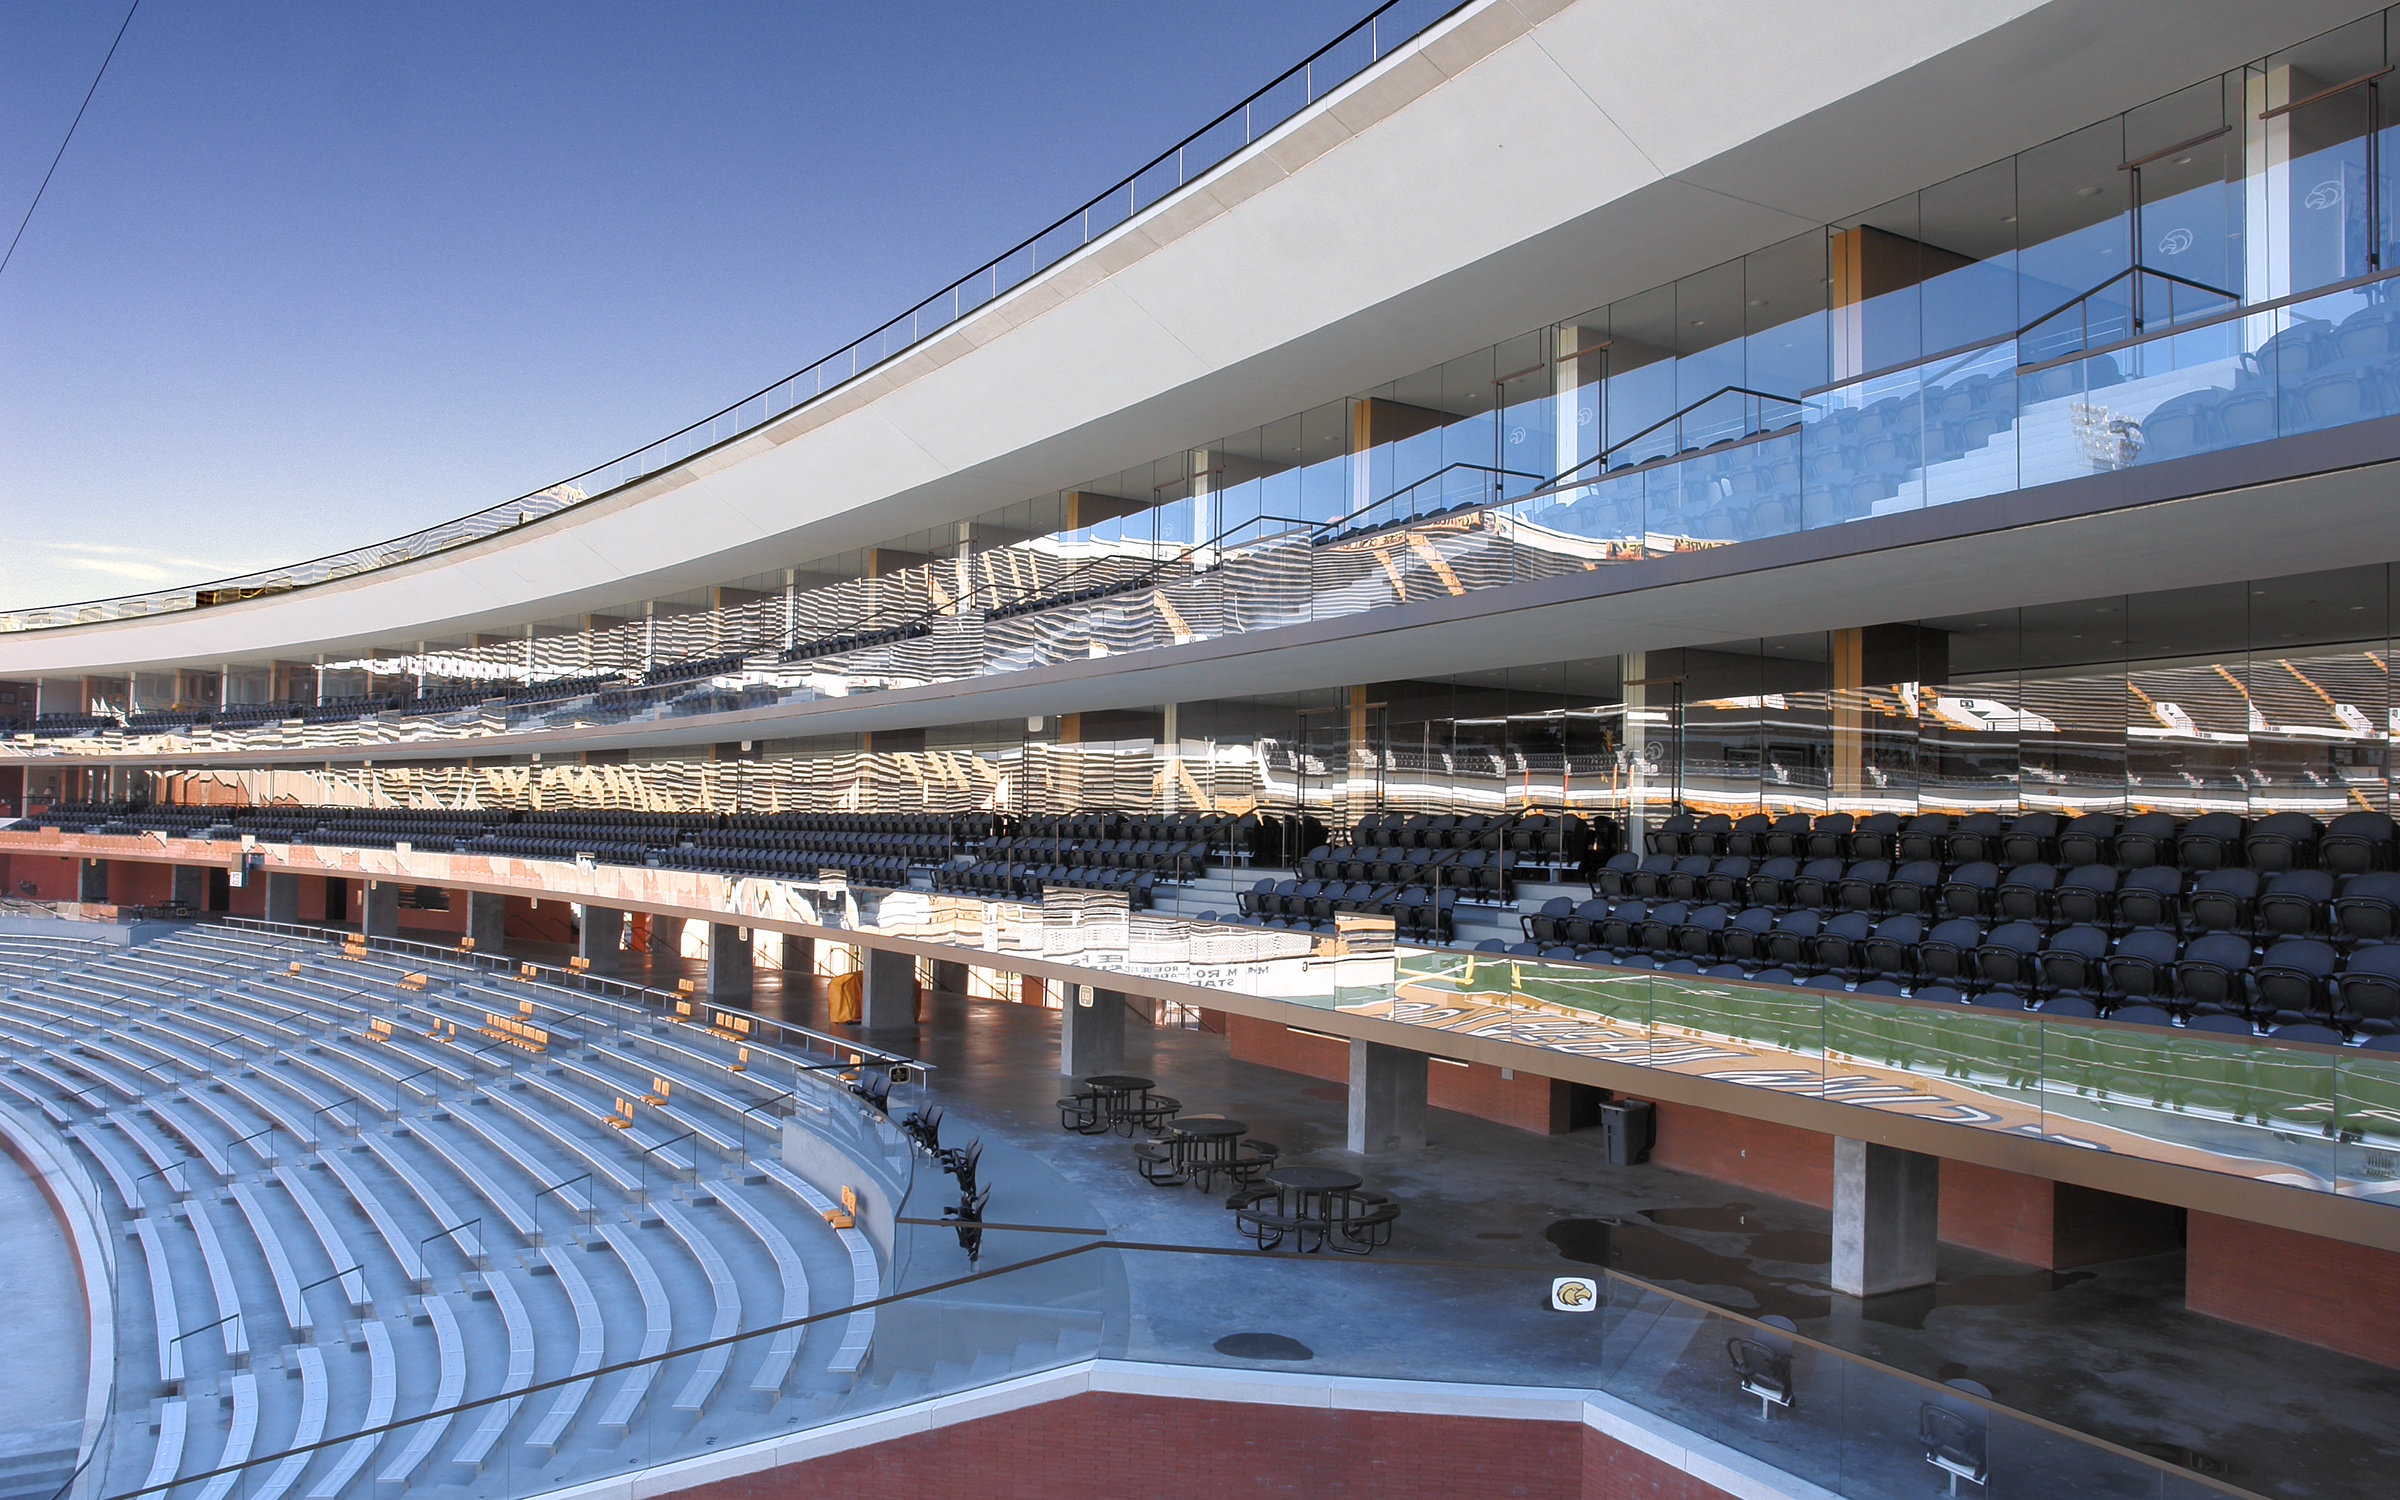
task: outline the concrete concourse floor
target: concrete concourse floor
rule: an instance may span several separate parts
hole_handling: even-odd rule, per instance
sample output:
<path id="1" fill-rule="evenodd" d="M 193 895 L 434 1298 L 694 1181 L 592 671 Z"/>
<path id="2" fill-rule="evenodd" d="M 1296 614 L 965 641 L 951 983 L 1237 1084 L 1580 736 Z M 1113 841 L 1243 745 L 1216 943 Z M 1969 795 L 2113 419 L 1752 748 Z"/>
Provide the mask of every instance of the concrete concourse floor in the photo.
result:
<path id="1" fill-rule="evenodd" d="M 1127 1315 L 1096 1352 L 1144 1360 L 1454 1381 L 1606 1389 L 1759 1454 L 1820 1482 L 1868 1480 L 1856 1456 L 1871 1420 L 1844 1406 L 1836 1371 L 1827 1401 L 1812 1400 L 1811 1355 L 1801 1357 L 1802 1400 L 1760 1425 L 1757 1403 L 1735 1391 L 1722 1340 L 1749 1330 L 1659 1303 L 1595 1321 L 1549 1311 L 1549 1278 L 1595 1263 L 1736 1312 L 1788 1316 L 1803 1335 L 1929 1378 L 1980 1381 L 2001 1403 L 2261 1492 L 2299 1497 L 2386 1495 L 2400 1460 L 2400 1372 L 2186 1311 L 2179 1253 L 2055 1274 L 1944 1244 L 1935 1289 L 1861 1301 L 1829 1291 L 1830 1225 L 1826 1211 L 1656 1166 L 1610 1167 L 1597 1130 L 1547 1138 L 1443 1110 L 1430 1113 L 1426 1149 L 1364 1159 L 1344 1151 L 1345 1088 L 1231 1058 L 1222 1034 L 1149 1027 L 1129 1017 L 1125 1065 L 1194 1112 L 1230 1114 L 1293 1160 L 1347 1167 L 1404 1205 L 1392 1245 L 1370 1257 L 1188 1255 L 1116 1251 Z M 1137 1177 L 1126 1137 L 1076 1135 L 1059 1128 L 1058 1015 L 1040 1008 L 936 994 L 919 1035 L 874 1038 L 935 1065 L 928 1096 L 946 1107 L 945 1145 L 982 1138 L 992 1222 L 1105 1225 L 1118 1240 L 1247 1250 L 1216 1192 L 1154 1187 Z M 754 1003 L 760 1014 L 832 1031 L 820 982 L 761 970 Z M 2118 1493 L 2059 1440 L 2028 1465 L 2055 1472 L 2066 1493 Z M 980 1267 L 987 1270 L 1073 1243 L 1070 1237 L 991 1232 Z M 1889 1445 L 1911 1451 L 1879 1489 L 1915 1484 L 1928 1472 L 1913 1449 L 1914 1391 Z M 968 1272 L 963 1252 L 919 1248 L 910 1284 Z M 634 957 L 621 978 L 669 985 L 703 966 Z M 1662 1363 L 1634 1330 L 1662 1319 L 1689 1322 Z M 927 1169 L 908 1211 L 936 1217 L 947 1183 Z M 2157 1494 L 2156 1483 L 2126 1472 L 2121 1492 Z"/>
<path id="2" fill-rule="evenodd" d="M 0 1278 L 0 1402 L 0 1471 L 6 1471 L 30 1455 L 64 1450 L 66 1467 L 72 1467 L 84 1417 L 89 1364 L 86 1306 L 79 1267 L 64 1229 L 41 1187 L 14 1158 L 0 1153 Z"/>

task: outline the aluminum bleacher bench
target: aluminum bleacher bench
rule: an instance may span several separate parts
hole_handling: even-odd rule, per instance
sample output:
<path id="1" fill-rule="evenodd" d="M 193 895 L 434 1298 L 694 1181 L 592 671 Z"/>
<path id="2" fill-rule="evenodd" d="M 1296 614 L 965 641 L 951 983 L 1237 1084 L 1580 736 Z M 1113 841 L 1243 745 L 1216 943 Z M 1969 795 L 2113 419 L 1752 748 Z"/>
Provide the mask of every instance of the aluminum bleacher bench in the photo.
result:
<path id="1" fill-rule="evenodd" d="M 738 1286 L 721 1253 L 689 1215 L 666 1198 L 653 1199 L 652 1209 L 698 1261 L 709 1282 L 715 1308 L 708 1340 L 724 1340 L 740 1330 L 741 1306 Z M 730 1357 L 731 1345 L 721 1345 L 701 1353 L 698 1366 L 672 1404 L 674 1411 L 699 1413 L 722 1378 Z"/>
<path id="2" fill-rule="evenodd" d="M 859 1309 L 847 1316 L 842 1343 L 828 1367 L 834 1373 L 854 1374 L 863 1367 L 871 1344 L 876 1320 L 876 1310 L 862 1305 L 879 1297 L 881 1284 L 871 1244 L 860 1230 L 853 1228 L 835 1230 L 852 1264 L 851 1304 Z M 817 1214 L 826 1216 L 834 1211 L 834 1202 L 779 1162 L 760 1157 L 752 1162 L 755 1167 Z"/>
<path id="3" fill-rule="evenodd" d="M 396 1406 L 397 1376 L 389 1333 L 380 1322 L 369 1320 L 361 1326 L 361 1336 L 367 1347 L 370 1369 L 370 1391 L 368 1407 L 359 1425 L 366 1433 L 345 1447 L 335 1466 L 308 1493 L 307 1500 L 336 1500 L 360 1470 L 370 1461 L 383 1439 L 378 1429 L 391 1421 Z"/>
<path id="4" fill-rule="evenodd" d="M 671 1310 L 663 1284 L 629 1231 L 619 1224 L 604 1222 L 597 1227 L 602 1238 L 613 1249 L 635 1281 L 643 1304 L 646 1331 L 636 1357 L 644 1362 L 629 1371 L 597 1421 L 602 1429 L 622 1434 L 630 1427 L 661 1368 L 657 1357 L 665 1352 L 672 1338 Z"/>
<path id="5" fill-rule="evenodd" d="M 434 1329 L 438 1352 L 437 1388 L 429 1410 L 445 1414 L 430 1417 L 406 1429 L 407 1442 L 391 1462 L 378 1475 L 378 1484 L 405 1487 L 419 1466 L 446 1434 L 454 1418 L 447 1412 L 463 1399 L 466 1379 L 466 1354 L 456 1316 L 440 1294 L 426 1293 L 421 1299 L 422 1310 Z"/>
<path id="6" fill-rule="evenodd" d="M 291 1164 L 278 1164 L 274 1175 L 304 1214 L 329 1263 L 339 1275 L 338 1283 L 353 1312 L 362 1315 L 371 1307 L 371 1299 L 364 1273 L 359 1260 L 350 1250 L 340 1230 L 314 1194 L 303 1175 Z"/>
<path id="7" fill-rule="evenodd" d="M 256 1189 L 248 1183 L 235 1183 L 230 1190 L 230 1195 L 248 1222 L 266 1260 L 285 1314 L 287 1326 L 297 1341 L 306 1345 L 313 1330 L 313 1319 L 300 1288 L 301 1284 L 279 1234 L 258 1198 Z"/>
<path id="8" fill-rule="evenodd" d="M 727 1182 L 713 1187 L 720 1203 L 766 1247 L 777 1267 L 783 1294 L 778 1323 L 792 1323 L 807 1316 L 810 1293 L 803 1261 L 783 1231 L 741 1192 Z M 786 1327 L 773 1336 L 749 1388 L 756 1392 L 779 1392 L 800 1349 L 803 1329 Z"/>

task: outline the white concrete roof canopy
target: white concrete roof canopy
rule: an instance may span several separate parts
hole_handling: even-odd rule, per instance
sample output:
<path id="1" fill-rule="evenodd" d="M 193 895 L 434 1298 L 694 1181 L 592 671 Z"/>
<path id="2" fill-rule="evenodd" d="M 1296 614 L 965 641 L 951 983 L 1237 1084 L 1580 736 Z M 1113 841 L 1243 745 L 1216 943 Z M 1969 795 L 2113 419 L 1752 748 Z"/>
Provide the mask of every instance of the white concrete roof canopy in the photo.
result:
<path id="1" fill-rule="evenodd" d="M 956 519 L 1288 414 L 1635 292 L 2001 157 L 2369 12 L 2358 0 L 2187 0 L 2167 27 L 2152 10 L 2095 0 L 1861 0 L 1803 8 L 1735 0 L 1661 7 L 1630 0 L 1481 0 L 1226 165 L 1066 263 L 826 401 L 609 499 L 439 557 L 261 601 L 0 639 L 0 677 L 52 676 L 329 653 L 523 624 L 778 569 Z"/>

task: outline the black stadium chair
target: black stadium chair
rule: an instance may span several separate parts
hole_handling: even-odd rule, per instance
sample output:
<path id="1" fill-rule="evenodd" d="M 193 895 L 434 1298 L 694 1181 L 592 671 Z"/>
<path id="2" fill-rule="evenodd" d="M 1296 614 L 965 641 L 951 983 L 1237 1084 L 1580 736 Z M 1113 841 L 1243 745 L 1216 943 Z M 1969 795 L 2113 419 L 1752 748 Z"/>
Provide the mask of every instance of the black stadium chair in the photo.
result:
<path id="1" fill-rule="evenodd" d="M 1883 908 L 1892 914 L 1911 914 L 1929 918 L 1938 913 L 1943 872 L 1938 860 L 1925 859 L 1900 865 L 1884 887 Z"/>
<path id="2" fill-rule="evenodd" d="M 2120 826 L 2116 835 L 2115 859 L 2122 868 L 2135 869 L 2161 864 L 2181 866 L 2180 839 L 2182 826 L 2179 820 L 2165 813 L 2149 813 L 2133 817 Z"/>
<path id="3" fill-rule="evenodd" d="M 2042 944 L 2042 933 L 2036 924 L 2024 921 L 2010 921 L 1993 928 L 1975 948 L 1975 972 L 1978 982 L 1986 988 L 2004 990 L 2014 993 L 2030 993 L 2039 978 L 2039 954 Z"/>
<path id="4" fill-rule="evenodd" d="M 2378 870 L 2352 876 L 2343 885 L 2333 903 L 2333 927 L 2343 942 L 2354 944 L 2389 942 L 2400 936 L 2400 872 Z"/>
<path id="5" fill-rule="evenodd" d="M 1561 940 L 1560 923 L 1572 915 L 1575 903 L 1569 897 L 1556 897 L 1546 901 L 1538 912 L 1520 917 L 1521 930 L 1526 939 L 1548 946 Z"/>
<path id="6" fill-rule="evenodd" d="M 1991 862 L 1977 862 L 1955 869 L 1941 887 L 1941 910 L 1945 916 L 1988 918 L 1994 910 L 1994 900 L 2000 877 L 1999 869 Z"/>
<path id="7" fill-rule="evenodd" d="M 2060 862 L 2058 845 L 2064 821 L 2057 815 L 2045 811 L 2017 816 L 2000 836 L 1997 861 L 2005 866 L 2015 866 Z"/>
<path id="8" fill-rule="evenodd" d="M 2390 870 L 2394 865 L 2395 831 L 2393 820 L 2382 812 L 2352 811 L 2335 818 L 2326 828 L 2318 842 L 2318 856 L 2321 867 L 2339 876 L 2355 876 L 2374 871 Z"/>
<path id="9" fill-rule="evenodd" d="M 1821 971 L 1837 972 L 1849 977 L 1865 977 L 1858 974 L 1863 963 L 1865 946 L 1873 930 L 1873 919 L 1863 912 L 1849 911 L 1835 914 L 1823 924 L 1811 945 L 1812 966 Z"/>
<path id="10" fill-rule="evenodd" d="M 1834 905 L 1834 892 L 1844 876 L 1845 870 L 1840 860 L 1831 857 L 1812 860 L 1803 866 L 1787 887 L 1787 903 L 1794 907 L 1804 907 L 1820 911 L 1831 911 Z"/>
<path id="11" fill-rule="evenodd" d="M 1711 855 L 1693 854 L 1678 860 L 1665 881 L 1665 894 L 1672 900 L 1688 902 L 1698 897 L 1710 874 L 1714 860 Z"/>
<path id="12" fill-rule="evenodd" d="M 2254 908 L 2262 937 L 2307 936 L 2326 932 L 2336 888 L 2335 877 L 2319 869 L 2290 869 L 2267 877 Z"/>
<path id="13" fill-rule="evenodd" d="M 1997 813 L 1981 812 L 1958 819 L 1951 829 L 1946 846 L 1946 858 L 1955 865 L 1982 861 L 2001 862 L 2000 842 L 2003 832 L 2002 821 Z"/>
<path id="14" fill-rule="evenodd" d="M 1771 966 L 1796 970 L 1806 969 L 1815 938 L 1822 927 L 1822 918 L 1815 909 L 1800 907 L 1783 913 L 1765 937 L 1764 952 L 1766 959 Z"/>
<path id="15" fill-rule="evenodd" d="M 1801 852 L 1809 859 L 1843 858 L 1848 855 L 1850 836 L 1855 825 L 1855 819 L 1849 814 L 1834 813 L 1816 817 L 1812 823 Z"/>
<path id="16" fill-rule="evenodd" d="M 2249 1006 L 2247 976 L 2253 952 L 2246 938 L 2225 932 L 2210 932 L 2193 939 L 2175 968 L 2177 997 L 2183 1009 L 2195 1015 L 2247 1015 Z"/>
<path id="17" fill-rule="evenodd" d="M 2400 945 L 2380 945 L 2355 951 L 2336 982 L 2337 1012 L 2350 1027 L 2362 1035 L 2381 1036 L 2400 1034 Z"/>
<path id="18" fill-rule="evenodd" d="M 2253 930 L 2258 882 L 2257 873 L 2241 867 L 2212 869 L 2198 877 L 2184 901 L 2187 918 L 2194 928 L 2207 931 L 2248 933 Z"/>
<path id="19" fill-rule="evenodd" d="M 2248 830 L 2247 820 L 2231 813 L 2218 812 L 2205 814 L 2183 825 L 2175 839 L 2177 862 L 2187 871 L 2207 871 L 2241 864 L 2244 843 Z M 2120 835 L 2121 854 L 2132 828 L 2132 824 Z"/>
<path id="20" fill-rule="evenodd" d="M 1800 865 L 1797 859 L 1789 856 L 1777 856 L 1764 861 L 1750 877 L 1747 885 L 1749 905 L 1780 908 L 1790 905 L 1790 885 L 1799 875 Z"/>
<path id="21" fill-rule="evenodd" d="M 2175 927 L 2181 922 L 2183 874 L 2175 865 L 2152 865 L 2128 871 L 2120 882 L 2114 898 L 2114 910 L 2117 924 L 2124 928 Z"/>
<path id="22" fill-rule="evenodd" d="M 1894 858 L 1901 862 L 1945 859 L 1952 820 L 1947 814 L 1929 813 L 1910 819 L 1897 839 Z"/>
<path id="23" fill-rule="evenodd" d="M 2174 934 L 2161 928 L 2143 928 L 2130 932 L 2120 939 L 2104 961 L 2104 992 L 2122 1001 L 2169 1003 L 2174 995 L 2176 962 L 2181 948 Z"/>
<path id="24" fill-rule="evenodd" d="M 2056 836 L 2059 863 L 2071 867 L 2093 865 L 2110 866 L 2116 862 L 2116 843 L 2119 820 L 2111 814 L 2095 813 L 2077 816 Z"/>
<path id="25" fill-rule="evenodd" d="M 1729 961 L 1746 964 L 1762 964 L 1766 962 L 1766 938 L 1774 927 L 1775 913 L 1766 906 L 1748 906 L 1735 913 L 1719 936 L 1720 950 Z"/>
<path id="26" fill-rule="evenodd" d="M 2104 990 L 2105 961 L 2110 947 L 2108 934 L 2097 926 L 2080 925 L 2061 928 L 2047 936 L 2040 954 L 2040 978 L 2042 990 L 2051 994 L 2097 995 Z"/>
<path id="27" fill-rule="evenodd" d="M 1786 813 L 1774 819 L 1764 839 L 1760 853 L 1765 859 L 1788 858 L 1796 860 L 1805 854 L 1813 820 L 1810 815 L 1802 813 Z"/>
<path id="28" fill-rule="evenodd" d="M 2069 867 L 2058 879 L 2051 896 L 2052 909 L 2057 922 L 2068 925 L 2105 925 L 2113 918 L 2115 894 L 2119 883 L 2119 872 L 2110 865 L 2088 864 Z"/>
<path id="29" fill-rule="evenodd" d="M 1927 979 L 1965 989 L 1974 979 L 1974 952 L 1984 939 L 1984 930 L 1974 918 L 1950 918 L 1936 924 L 1919 945 L 1917 955 L 1918 971 Z"/>
<path id="30" fill-rule="evenodd" d="M 1907 914 L 1886 917 L 1875 925 L 1867 938 L 1860 946 L 1859 970 L 1868 977 L 1907 981 L 1916 972 L 1916 951 L 1925 934 L 1925 925 L 1920 917 Z"/>
<path id="31" fill-rule="evenodd" d="M 1730 912 L 1722 905 L 1704 905 L 1694 909 L 1674 933 L 1674 945 L 1683 956 L 1704 960 L 1713 959 L 1719 952 L 1719 941 L 1730 920 Z"/>
<path id="32" fill-rule="evenodd" d="M 1751 855 L 1730 854 L 1715 860 L 1700 887 L 1700 897 L 1710 902 L 1731 906 L 1743 901 L 1755 862 Z"/>
<path id="33" fill-rule="evenodd" d="M 1765 856 L 1767 839 L 1773 826 L 1773 819 L 1763 812 L 1749 814 L 1735 820 L 1727 841 L 1726 854 L 1754 860 Z"/>
<path id="34" fill-rule="evenodd" d="M 1882 910 L 1884 889 L 1893 877 L 1892 864 L 1884 858 L 1858 859 L 1847 870 L 1833 890 L 1833 905 L 1842 911 L 1872 913 Z"/>
<path id="35" fill-rule="evenodd" d="M 2313 868 L 2317 861 L 2317 850 L 2321 827 L 2314 818 L 2300 812 L 2280 812 L 2259 820 L 2243 840 L 2246 863 L 2262 875 L 2293 869 Z"/>
<path id="36" fill-rule="evenodd" d="M 2334 949 L 2327 943 L 2312 938 L 2286 938 L 2271 944 L 2253 969 L 2254 1018 L 2266 1024 L 2288 1024 L 2327 1016 L 2331 979 L 2340 963 Z"/>
<path id="37" fill-rule="evenodd" d="M 2021 866 L 2009 871 L 1996 888 L 1994 895 L 1994 908 L 1997 916 L 2004 921 L 2028 921 L 2038 923 L 2048 920 L 2052 894 L 2059 878 L 2056 867 L 2045 864 Z"/>
<path id="38" fill-rule="evenodd" d="M 1891 861 L 1897 857 L 1898 837 L 1904 825 L 1899 814 L 1886 812 L 1873 814 L 1857 820 L 1852 829 L 1849 854 L 1852 859 Z"/>

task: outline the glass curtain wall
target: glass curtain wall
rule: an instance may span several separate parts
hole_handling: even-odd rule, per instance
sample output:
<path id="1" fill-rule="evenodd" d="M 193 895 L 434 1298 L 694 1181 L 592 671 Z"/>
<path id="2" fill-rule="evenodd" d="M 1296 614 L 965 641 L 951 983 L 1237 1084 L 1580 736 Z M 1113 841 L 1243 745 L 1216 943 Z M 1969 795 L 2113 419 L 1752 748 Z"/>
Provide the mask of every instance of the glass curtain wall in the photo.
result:
<path id="1" fill-rule="evenodd" d="M 156 801 L 671 811 L 1032 814 L 1078 810 L 1301 813 L 1335 827 L 1375 811 L 1470 813 L 1539 808 L 1612 816 L 1681 804 L 1705 812 L 2134 811 L 2333 814 L 2390 807 L 2392 568 L 2380 566 L 1895 623 L 1697 648 L 1255 698 L 702 749 L 683 754 L 351 767 L 118 773 Z M 67 787 L 59 770 L 40 768 L 29 788 Z"/>

